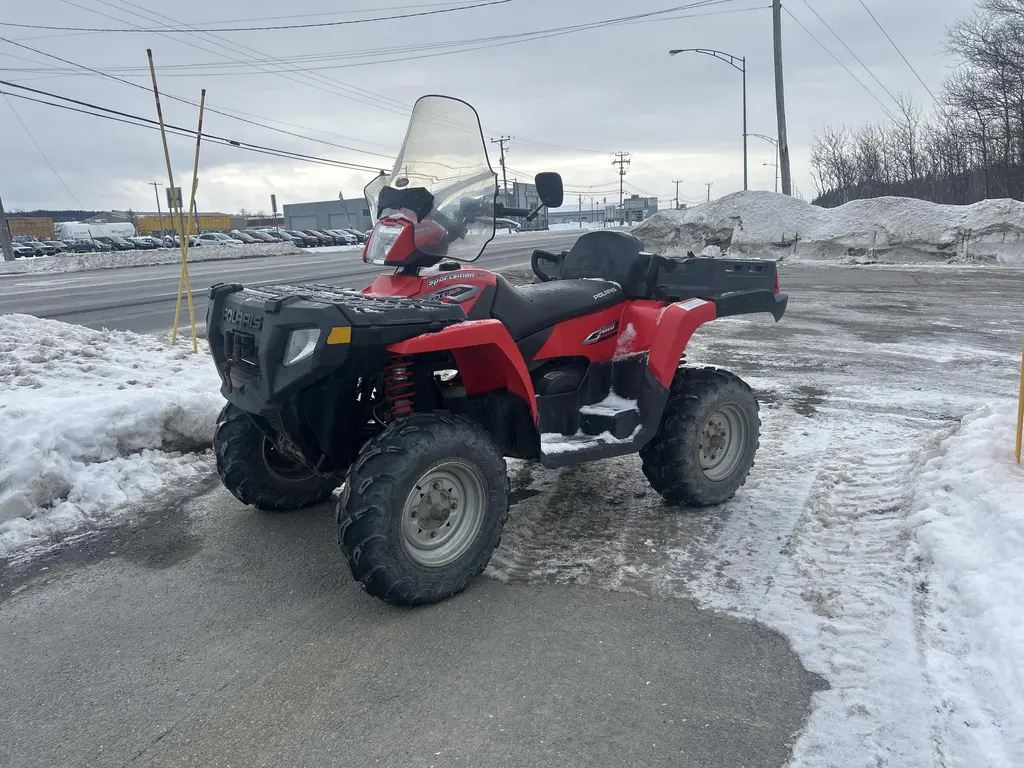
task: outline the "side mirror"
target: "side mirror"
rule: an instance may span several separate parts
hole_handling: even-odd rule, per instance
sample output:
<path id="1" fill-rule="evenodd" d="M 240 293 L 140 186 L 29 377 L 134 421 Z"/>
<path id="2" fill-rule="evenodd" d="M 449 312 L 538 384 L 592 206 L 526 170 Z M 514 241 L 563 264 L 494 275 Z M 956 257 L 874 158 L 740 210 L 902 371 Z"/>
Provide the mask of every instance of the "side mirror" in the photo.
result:
<path id="1" fill-rule="evenodd" d="M 558 173 L 552 172 L 543 172 L 536 175 L 535 180 L 535 184 L 539 198 L 542 204 L 549 208 L 556 208 L 562 205 L 563 201 L 563 186 L 561 177 Z"/>

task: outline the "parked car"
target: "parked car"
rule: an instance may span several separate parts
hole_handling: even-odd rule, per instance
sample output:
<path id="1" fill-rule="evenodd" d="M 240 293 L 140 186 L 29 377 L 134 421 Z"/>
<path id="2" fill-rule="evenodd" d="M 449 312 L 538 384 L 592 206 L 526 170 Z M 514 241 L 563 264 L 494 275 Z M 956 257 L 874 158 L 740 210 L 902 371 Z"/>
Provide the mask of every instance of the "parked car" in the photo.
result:
<path id="1" fill-rule="evenodd" d="M 335 245 L 355 245 L 358 241 L 354 236 L 344 230 L 332 229 L 321 230 L 332 237 Z"/>
<path id="2" fill-rule="evenodd" d="M 366 235 L 352 228 L 347 227 L 334 231 L 339 231 L 350 234 L 356 239 L 356 243 L 360 244 L 365 243 L 367 239 Z"/>
<path id="3" fill-rule="evenodd" d="M 208 245 L 221 245 L 236 246 L 241 245 L 239 241 L 224 233 L 216 232 L 204 233 L 198 236 L 199 241 Z"/>
<path id="4" fill-rule="evenodd" d="M 284 238 L 280 236 L 277 231 L 267 230 L 250 230 L 245 233 L 265 243 L 278 243 L 285 242 Z"/>
<path id="5" fill-rule="evenodd" d="M 319 232 L 315 230 L 300 230 L 299 233 L 313 237 L 316 241 L 313 245 L 313 247 L 326 246 L 334 245 L 334 237 Z"/>
<path id="6" fill-rule="evenodd" d="M 12 246 L 16 246 L 18 250 L 15 256 L 30 257 L 37 257 L 52 256 L 56 254 L 56 250 L 53 246 L 35 239 L 28 239 L 14 240 L 12 237 Z"/>
<path id="7" fill-rule="evenodd" d="M 22 241 L 12 241 L 12 250 L 16 259 L 27 258 L 34 258 L 36 254 L 34 249 Z"/>
<path id="8" fill-rule="evenodd" d="M 289 237 L 296 246 L 301 247 L 315 247 L 320 245 L 320 239 L 316 237 L 294 230 L 280 230 L 279 232 L 281 237 Z"/>
<path id="9" fill-rule="evenodd" d="M 231 238 L 236 240 L 245 244 L 250 244 L 260 242 L 258 239 L 244 232 L 237 230 L 232 230 L 229 234 Z"/>
<path id="10" fill-rule="evenodd" d="M 166 235 L 163 239 L 164 247 L 173 248 L 180 248 L 180 238 L 176 235 Z M 195 235 L 191 235 L 189 239 L 190 247 L 197 247 L 202 245 L 204 243 Z"/>
<path id="11" fill-rule="evenodd" d="M 140 237 L 129 238 L 139 250 L 147 250 L 156 249 L 163 246 L 161 241 L 149 236 L 138 236 Z"/>
<path id="12" fill-rule="evenodd" d="M 60 241 L 52 240 L 43 241 L 45 245 L 53 247 L 56 254 L 60 254 L 65 253 L 68 249 L 67 245 Z"/>
<path id="13" fill-rule="evenodd" d="M 135 244 L 122 238 L 115 236 L 98 236 L 92 239 L 109 245 L 111 250 L 121 251 L 134 250 L 136 249 Z"/>
<path id="14" fill-rule="evenodd" d="M 77 253 L 107 252 L 112 251 L 112 246 L 99 240 L 86 239 L 82 238 L 74 240 L 69 248 L 69 251 Z"/>

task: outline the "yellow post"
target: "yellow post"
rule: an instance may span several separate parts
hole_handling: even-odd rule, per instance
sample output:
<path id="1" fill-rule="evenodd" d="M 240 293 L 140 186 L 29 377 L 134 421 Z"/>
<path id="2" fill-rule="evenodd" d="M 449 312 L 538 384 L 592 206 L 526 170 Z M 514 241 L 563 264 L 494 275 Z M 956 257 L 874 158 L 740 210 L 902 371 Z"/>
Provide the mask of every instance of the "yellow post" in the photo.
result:
<path id="1" fill-rule="evenodd" d="M 1021 375 L 1019 388 L 1019 392 L 1015 454 L 1018 464 L 1021 464 L 1022 442 L 1022 435 L 1024 435 L 1024 346 L 1022 346 Z"/>
<path id="2" fill-rule="evenodd" d="M 176 216 L 182 262 L 182 275 L 186 275 L 189 239 L 185 233 L 182 209 L 174 192 L 175 188 L 172 168 L 156 78 L 153 58 L 151 49 L 147 49 L 147 54 L 163 147 L 169 184 L 171 191 L 170 210 L 169 215 L 173 223 Z M 172 331 L 172 345 L 176 345 L 177 333 L 177 318 L 180 311 L 181 291 L 181 279 L 180 281 L 174 327 Z M 195 330 L 193 327 L 193 344 L 194 352 L 198 351 Z M 191 309 L 191 295 L 189 291 L 189 301 Z"/>
<path id="3" fill-rule="evenodd" d="M 205 106 L 205 89 L 202 89 L 197 132 L 197 137 L 193 171 L 193 179 L 190 198 L 189 213 L 183 241 L 187 242 L 190 238 L 192 223 L 192 213 L 195 208 L 195 198 L 198 181 L 198 169 L 202 132 L 202 125 Z M 187 270 L 187 258 L 188 248 L 184 247 L 182 269 L 179 282 L 178 297 L 174 324 L 175 330 L 178 324 L 182 283 L 184 283 L 187 294 L 193 343 L 193 351 L 197 353 L 197 335 L 190 279 Z"/>

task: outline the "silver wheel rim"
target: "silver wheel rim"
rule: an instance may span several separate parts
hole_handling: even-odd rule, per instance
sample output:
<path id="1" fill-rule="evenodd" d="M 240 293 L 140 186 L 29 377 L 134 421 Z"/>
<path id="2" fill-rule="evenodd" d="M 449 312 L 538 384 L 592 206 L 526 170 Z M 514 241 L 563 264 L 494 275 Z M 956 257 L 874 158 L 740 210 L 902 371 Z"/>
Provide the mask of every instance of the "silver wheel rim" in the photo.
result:
<path id="1" fill-rule="evenodd" d="M 401 523 L 403 545 L 408 555 L 418 564 L 434 568 L 444 567 L 459 559 L 470 549 L 482 526 L 486 496 L 483 477 L 477 469 L 468 463 L 457 460 L 448 460 L 432 467 L 416 482 L 404 505 Z"/>
<path id="2" fill-rule="evenodd" d="M 701 468 L 706 478 L 713 482 L 719 482 L 726 479 L 734 473 L 742 460 L 747 440 L 748 423 L 741 409 L 733 404 L 726 404 L 713 413 L 706 422 L 700 436 L 698 451 Z"/>

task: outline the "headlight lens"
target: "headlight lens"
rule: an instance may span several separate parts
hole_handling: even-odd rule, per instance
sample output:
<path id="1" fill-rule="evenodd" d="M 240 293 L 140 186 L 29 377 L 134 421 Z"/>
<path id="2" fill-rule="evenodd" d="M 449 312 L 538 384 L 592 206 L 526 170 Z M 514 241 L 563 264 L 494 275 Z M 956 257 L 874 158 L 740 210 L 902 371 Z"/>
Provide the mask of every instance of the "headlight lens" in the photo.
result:
<path id="1" fill-rule="evenodd" d="M 291 332 L 284 352 L 283 365 L 287 367 L 306 359 L 313 354 L 320 335 L 319 329 L 298 329 Z"/>

